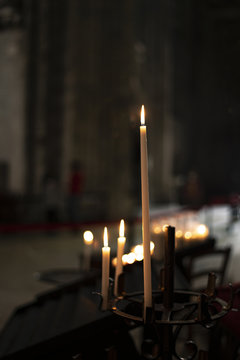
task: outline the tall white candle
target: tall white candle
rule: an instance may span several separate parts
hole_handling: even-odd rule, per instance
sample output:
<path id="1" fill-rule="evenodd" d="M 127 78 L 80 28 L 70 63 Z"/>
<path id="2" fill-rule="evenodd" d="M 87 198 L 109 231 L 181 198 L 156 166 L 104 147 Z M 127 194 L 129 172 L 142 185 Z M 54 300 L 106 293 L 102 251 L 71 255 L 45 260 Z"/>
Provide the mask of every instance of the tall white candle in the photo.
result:
<path id="1" fill-rule="evenodd" d="M 105 227 L 104 230 L 103 238 L 103 242 L 104 246 L 102 248 L 102 292 L 101 290 L 102 298 L 102 310 L 107 310 L 108 302 L 109 281 L 110 261 L 110 248 L 108 245 L 108 236 L 107 227 Z"/>
<path id="2" fill-rule="evenodd" d="M 145 118 L 144 105 L 142 105 L 141 114 L 140 138 L 141 158 L 141 179 L 142 201 L 142 227 L 143 249 L 143 253 L 144 257 L 143 261 L 144 279 L 144 308 L 146 311 L 146 307 L 152 307 L 152 294 L 151 271 L 151 266 L 150 243 L 150 230 L 149 207 L 149 196 L 148 173 L 148 165 L 147 142 L 147 132 L 145 122 Z"/>
<path id="3" fill-rule="evenodd" d="M 115 274 L 114 293 L 115 296 L 119 295 L 118 294 L 118 278 L 119 276 L 122 272 L 123 266 L 122 261 L 122 257 L 124 252 L 124 248 L 126 240 L 126 239 L 124 236 L 124 220 L 121 220 L 119 230 L 119 236 L 117 242 L 117 262 Z"/>

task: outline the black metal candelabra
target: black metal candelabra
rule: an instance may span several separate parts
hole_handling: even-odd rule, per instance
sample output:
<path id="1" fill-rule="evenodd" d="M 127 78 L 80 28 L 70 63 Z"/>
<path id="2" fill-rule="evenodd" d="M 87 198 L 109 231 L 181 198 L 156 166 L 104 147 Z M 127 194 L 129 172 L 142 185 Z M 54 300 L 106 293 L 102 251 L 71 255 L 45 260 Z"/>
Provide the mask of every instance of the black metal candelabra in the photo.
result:
<path id="1" fill-rule="evenodd" d="M 223 317 L 232 309 L 233 303 L 233 291 L 230 284 L 230 300 L 227 302 L 217 297 L 215 289 L 216 277 L 214 273 L 209 273 L 207 287 L 204 292 L 199 292 L 187 290 L 174 290 L 174 283 L 175 243 L 175 227 L 168 226 L 165 237 L 165 249 L 164 266 L 161 272 L 159 289 L 152 292 L 152 307 L 146 309 L 146 315 L 144 318 L 144 313 L 143 292 L 125 293 L 123 283 L 123 273 L 118 277 L 118 296 L 113 296 L 113 286 L 109 287 L 108 309 L 132 323 L 140 324 L 144 324 L 144 338 L 142 344 L 142 359 L 153 359 L 170 360 L 175 359 L 184 360 L 184 358 L 177 354 L 176 346 L 178 337 L 183 326 L 200 324 L 206 328 L 211 328 L 217 320 Z M 190 360 L 195 358 L 198 352 L 198 359 L 207 359 L 207 353 L 203 351 L 198 351 L 197 345 L 193 341 L 189 341 L 185 344 L 189 345 L 190 351 L 186 359 Z"/>

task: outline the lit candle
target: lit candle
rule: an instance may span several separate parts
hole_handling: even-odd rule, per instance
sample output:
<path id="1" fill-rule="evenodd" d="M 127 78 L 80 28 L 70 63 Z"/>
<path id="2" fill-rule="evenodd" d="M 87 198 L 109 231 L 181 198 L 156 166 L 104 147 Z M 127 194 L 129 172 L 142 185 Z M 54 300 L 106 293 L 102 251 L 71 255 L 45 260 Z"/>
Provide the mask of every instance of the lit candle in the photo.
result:
<path id="1" fill-rule="evenodd" d="M 119 276 L 122 272 L 123 266 L 122 261 L 122 257 L 124 252 L 124 248 L 126 240 L 126 239 L 124 236 L 124 220 L 121 220 L 119 230 L 119 235 L 117 243 L 117 262 L 115 274 L 114 293 L 115 296 L 119 295 L 118 294 L 118 278 Z"/>
<path id="2" fill-rule="evenodd" d="M 91 231 L 85 231 L 83 235 L 84 243 L 84 250 L 83 265 L 83 269 L 87 271 L 88 270 L 90 269 L 91 255 L 91 246 L 93 243 L 93 235 Z"/>
<path id="3" fill-rule="evenodd" d="M 148 307 L 152 307 L 152 294 L 151 271 L 151 266 L 150 243 L 150 231 L 149 208 L 149 201 L 148 178 L 148 167 L 147 144 L 147 134 L 146 130 L 145 119 L 144 107 L 142 104 L 141 115 L 140 137 L 141 159 L 141 178 L 142 200 L 142 227 L 143 249 L 143 253 L 144 257 L 143 261 L 144 273 L 144 311 Z"/>
<path id="4" fill-rule="evenodd" d="M 201 225 L 198 225 L 196 230 L 198 239 L 205 239 L 208 235 L 209 231 L 208 233 L 208 228 L 203 224 L 199 224 Z"/>
<path id="5" fill-rule="evenodd" d="M 109 279 L 110 263 L 110 248 L 108 245 L 108 236 L 107 227 L 105 227 L 104 230 L 103 240 L 102 255 L 102 292 L 101 290 L 102 298 L 102 309 L 107 311 L 108 301 Z"/>

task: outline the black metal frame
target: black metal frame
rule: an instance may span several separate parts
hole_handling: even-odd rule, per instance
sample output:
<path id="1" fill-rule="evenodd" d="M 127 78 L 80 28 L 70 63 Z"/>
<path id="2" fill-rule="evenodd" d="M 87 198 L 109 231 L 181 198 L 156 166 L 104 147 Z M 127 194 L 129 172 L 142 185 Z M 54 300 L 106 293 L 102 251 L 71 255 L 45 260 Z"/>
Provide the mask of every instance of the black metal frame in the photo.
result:
<path id="1" fill-rule="evenodd" d="M 175 237 L 175 227 L 168 226 L 165 238 L 165 250 L 164 267 L 161 272 L 160 280 L 161 278 L 160 290 L 156 290 L 152 292 L 153 306 L 146 309 L 146 317 L 144 317 L 144 292 L 125 293 L 123 287 L 123 274 L 120 275 L 118 286 L 119 296 L 113 296 L 113 280 L 110 281 L 108 304 L 108 309 L 131 323 L 133 322 L 140 325 L 144 325 L 145 333 L 142 345 L 142 359 L 152 359 L 171 360 L 173 357 L 179 360 L 185 359 L 177 354 L 176 347 L 178 336 L 183 326 L 200 324 L 206 328 L 211 328 L 215 322 L 227 314 L 233 308 L 233 290 L 231 284 L 229 284 L 229 303 L 215 296 L 215 289 L 216 277 L 214 273 L 209 273 L 207 289 L 203 292 L 199 292 L 187 290 L 174 290 Z M 192 341 L 185 342 L 190 348 L 191 352 L 187 355 L 186 359 L 190 360 L 195 358 L 198 352 L 198 359 L 203 359 L 207 358 L 207 351 L 198 350 L 197 345 Z"/>

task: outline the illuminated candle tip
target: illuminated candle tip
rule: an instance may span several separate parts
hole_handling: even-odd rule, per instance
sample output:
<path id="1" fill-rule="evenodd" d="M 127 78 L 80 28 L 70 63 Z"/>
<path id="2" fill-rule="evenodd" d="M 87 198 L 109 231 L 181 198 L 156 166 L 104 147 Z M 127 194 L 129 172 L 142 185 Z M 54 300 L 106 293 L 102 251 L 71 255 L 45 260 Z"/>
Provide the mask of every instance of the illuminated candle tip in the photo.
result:
<path id="1" fill-rule="evenodd" d="M 141 110 L 141 125 L 145 125 L 145 114 L 144 105 L 142 105 Z"/>
<path id="2" fill-rule="evenodd" d="M 104 238 L 103 236 L 104 247 L 108 247 L 108 234 L 107 227 L 104 227 Z"/>
<path id="3" fill-rule="evenodd" d="M 119 233 L 119 237 L 124 237 L 124 222 L 123 218 L 120 222 Z"/>
<path id="4" fill-rule="evenodd" d="M 89 231 L 85 231 L 83 235 L 84 241 L 86 243 L 91 243 L 93 240 L 93 234 L 92 232 L 88 230 Z"/>

